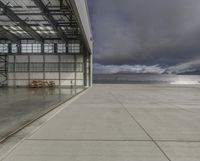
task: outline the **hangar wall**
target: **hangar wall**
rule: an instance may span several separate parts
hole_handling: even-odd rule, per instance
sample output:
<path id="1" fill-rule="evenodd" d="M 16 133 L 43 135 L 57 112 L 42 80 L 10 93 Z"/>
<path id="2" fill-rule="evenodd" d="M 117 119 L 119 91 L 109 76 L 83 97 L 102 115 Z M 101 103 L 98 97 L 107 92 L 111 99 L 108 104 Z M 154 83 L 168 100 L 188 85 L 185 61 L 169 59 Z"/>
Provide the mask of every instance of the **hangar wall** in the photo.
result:
<path id="1" fill-rule="evenodd" d="M 38 55 L 33 55 L 29 54 L 31 55 L 24 55 L 8 56 L 9 63 L 8 76 L 8 85 L 11 86 L 29 86 L 33 80 L 51 80 L 55 82 L 57 86 L 61 85 L 62 86 L 69 86 L 71 85 L 84 86 L 84 79 L 83 74 L 84 76 L 83 65 L 83 56 L 81 55 L 74 55 L 76 56 L 70 55 L 44 55 L 46 56 Z M 61 68 L 59 71 L 59 66 L 61 66 Z M 76 67 L 76 72 L 75 69 L 75 65 Z"/>
<path id="2" fill-rule="evenodd" d="M 90 86 L 90 56 L 84 49 L 80 42 L 78 43 L 77 41 L 71 42 L 67 45 L 60 42 L 49 43 L 41 44 L 34 41 L 27 41 L 23 44 L 24 39 L 19 47 L 17 44 L 12 44 L 8 41 L 0 42 L 0 52 L 7 55 L 8 79 L 8 86 L 30 86 L 33 80 L 41 80 L 54 81 L 57 86 Z"/>
<path id="3" fill-rule="evenodd" d="M 0 86 L 29 86 L 33 80 L 53 80 L 57 86 L 68 86 L 72 85 L 79 86 L 92 86 L 92 65 L 93 43 L 90 22 L 86 0 L 70 0 L 70 5 L 62 6 L 64 4 L 60 0 L 60 6 L 49 6 L 45 8 L 48 12 L 49 16 L 44 12 L 42 7 L 45 3 L 42 1 L 35 3 L 35 8 L 40 11 L 37 13 L 30 13 L 33 17 L 37 14 L 40 20 L 40 24 L 36 23 L 38 21 L 30 21 L 22 20 L 20 16 L 21 16 L 15 8 L 9 7 L 5 8 L 5 3 L 0 5 L 10 12 L 5 12 L 11 25 L 9 26 L 2 24 L 1 31 L 6 32 L 6 38 L 5 35 L 0 35 L 0 37 L 3 36 L 0 40 L 0 52 L 1 58 L 6 55 L 5 63 L 4 61 L 5 74 L 0 72 L 0 76 L 4 77 L 3 81 L 0 80 Z M 12 26 L 16 19 L 22 23 Z M 9 19 L 11 13 L 15 17 Z M 59 10 L 52 9 L 52 7 L 57 7 Z M 26 9 L 22 16 L 26 15 Z M 62 17 L 58 19 L 59 16 L 54 15 L 59 15 Z M 41 16 L 42 12 L 45 16 Z M 13 41 L 12 38 L 16 38 Z"/>

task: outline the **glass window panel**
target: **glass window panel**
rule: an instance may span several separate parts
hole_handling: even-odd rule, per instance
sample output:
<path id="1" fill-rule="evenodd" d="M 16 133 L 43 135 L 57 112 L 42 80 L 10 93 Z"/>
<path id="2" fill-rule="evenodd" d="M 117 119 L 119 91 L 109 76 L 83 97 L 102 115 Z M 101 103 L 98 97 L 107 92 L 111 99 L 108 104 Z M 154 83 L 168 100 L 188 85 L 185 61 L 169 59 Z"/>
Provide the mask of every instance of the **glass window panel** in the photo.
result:
<path id="1" fill-rule="evenodd" d="M 80 53 L 80 43 L 76 43 L 78 42 L 74 43 L 69 43 L 68 46 L 68 52 L 71 53 Z"/>
<path id="2" fill-rule="evenodd" d="M 47 53 L 54 53 L 54 44 L 44 44 L 44 52 Z"/>
<path id="3" fill-rule="evenodd" d="M 59 44 L 57 45 L 58 49 L 58 53 L 66 53 L 66 44 Z"/>
<path id="4" fill-rule="evenodd" d="M 41 53 L 41 44 L 33 44 L 33 53 Z"/>
<path id="5" fill-rule="evenodd" d="M 8 44 L 0 44 L 0 53 L 8 53 Z"/>
<path id="6" fill-rule="evenodd" d="M 32 53 L 32 44 L 21 44 L 21 49 L 22 53 Z"/>
<path id="7" fill-rule="evenodd" d="M 12 44 L 12 53 L 17 53 L 17 44 Z"/>

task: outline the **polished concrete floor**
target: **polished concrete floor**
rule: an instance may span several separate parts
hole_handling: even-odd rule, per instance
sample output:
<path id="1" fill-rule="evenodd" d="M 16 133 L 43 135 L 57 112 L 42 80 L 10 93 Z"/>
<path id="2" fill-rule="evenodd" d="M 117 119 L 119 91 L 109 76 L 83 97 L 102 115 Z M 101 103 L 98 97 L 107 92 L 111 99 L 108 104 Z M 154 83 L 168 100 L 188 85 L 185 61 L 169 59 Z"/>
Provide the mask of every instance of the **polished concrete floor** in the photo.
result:
<path id="1" fill-rule="evenodd" d="M 65 88 L 44 88 L 40 89 L 24 88 L 0 88 L 0 140 L 4 139 L 7 136 L 11 133 L 15 131 L 33 120 L 38 117 L 47 112 L 53 108 L 58 104 L 70 98 L 75 94 L 75 90 L 73 90 Z M 78 92 L 83 89 L 77 89 L 77 93 Z"/>
<path id="2" fill-rule="evenodd" d="M 83 95 L 65 108 L 54 117 L 44 124 L 30 136 L 28 137 L 5 157 L 2 161 L 95 161 L 200 161 L 200 86 L 162 85 L 127 85 L 123 84 L 119 85 L 105 85 L 99 84 L 90 89 Z"/>

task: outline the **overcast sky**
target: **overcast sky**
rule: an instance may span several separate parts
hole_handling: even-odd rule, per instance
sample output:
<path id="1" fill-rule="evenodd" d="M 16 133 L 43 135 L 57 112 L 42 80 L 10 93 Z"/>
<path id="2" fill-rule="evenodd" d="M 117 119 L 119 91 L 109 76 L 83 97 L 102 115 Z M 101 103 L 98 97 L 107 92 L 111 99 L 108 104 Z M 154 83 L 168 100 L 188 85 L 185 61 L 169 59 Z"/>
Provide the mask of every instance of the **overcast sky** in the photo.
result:
<path id="1" fill-rule="evenodd" d="M 147 71 L 155 68 L 159 73 L 166 69 L 178 72 L 180 71 L 195 70 L 200 69 L 200 0 L 88 0 L 94 37 L 94 53 L 95 71 L 101 71 L 108 72 L 112 69 L 118 71 L 122 70 L 129 71 Z"/>

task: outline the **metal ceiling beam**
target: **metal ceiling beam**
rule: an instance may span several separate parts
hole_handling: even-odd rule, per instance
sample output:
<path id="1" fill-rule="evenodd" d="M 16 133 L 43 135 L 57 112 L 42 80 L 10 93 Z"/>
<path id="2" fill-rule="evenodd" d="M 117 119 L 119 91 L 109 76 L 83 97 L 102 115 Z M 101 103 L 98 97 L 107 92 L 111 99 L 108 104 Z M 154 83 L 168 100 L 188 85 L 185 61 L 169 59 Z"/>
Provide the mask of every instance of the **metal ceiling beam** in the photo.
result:
<path id="1" fill-rule="evenodd" d="M 0 8 L 2 8 L 2 12 L 13 21 L 15 22 L 25 31 L 32 37 L 36 40 L 39 41 L 43 41 L 43 38 L 36 32 L 23 20 L 19 17 L 6 5 L 1 1 L 0 2 Z"/>
<path id="2" fill-rule="evenodd" d="M 51 13 L 42 1 L 43 0 L 32 0 L 35 4 L 41 11 L 42 13 L 46 18 L 54 30 L 61 39 L 66 43 L 68 43 L 68 39 L 66 34 L 64 32 L 60 27 L 58 27 L 57 23 L 51 14 Z"/>
<path id="3" fill-rule="evenodd" d="M 39 13 L 37 9 L 37 13 L 36 11 L 31 13 L 30 14 L 29 9 L 25 10 L 23 10 L 17 11 L 19 10 L 15 11 L 15 15 L 16 14 L 19 16 L 29 15 L 32 16 L 39 16 L 37 15 L 41 16 L 42 15 L 43 17 L 44 14 L 40 12 Z M 49 8 L 49 13 L 50 11 L 51 15 L 64 15 L 62 11 L 60 10 L 50 10 Z M 72 13 L 68 11 L 69 12 L 65 12 L 65 15 L 69 15 L 68 16 L 72 14 Z M 0 13 L 0 15 L 5 15 L 2 13 Z"/>
<path id="4" fill-rule="evenodd" d="M 59 0 L 60 4 L 60 8 L 65 11 L 66 11 L 70 10 L 71 12 L 71 8 L 69 7 L 69 3 L 65 0 Z"/>
<path id="5" fill-rule="evenodd" d="M 13 34 L 5 29 L 1 26 L 0 27 L 0 33 L 7 39 L 14 43 L 18 42 L 20 39 L 19 37 Z"/>

